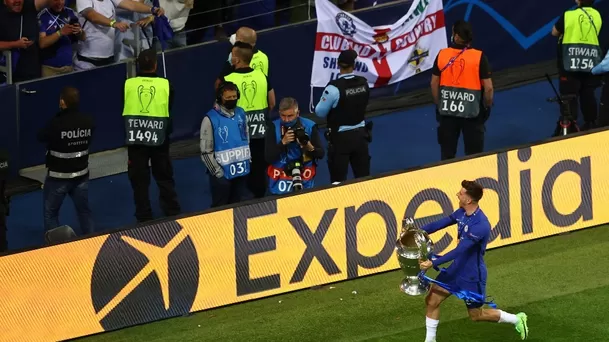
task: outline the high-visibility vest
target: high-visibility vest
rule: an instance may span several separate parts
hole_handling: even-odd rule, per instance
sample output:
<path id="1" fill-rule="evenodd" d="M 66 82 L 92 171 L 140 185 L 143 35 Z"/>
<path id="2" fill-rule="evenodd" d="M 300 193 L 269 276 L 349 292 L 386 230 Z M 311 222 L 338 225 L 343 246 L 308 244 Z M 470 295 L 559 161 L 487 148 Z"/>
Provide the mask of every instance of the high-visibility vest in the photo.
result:
<path id="1" fill-rule="evenodd" d="M 234 72 L 225 77 L 226 81 L 234 83 L 239 88 L 240 96 L 236 106 L 243 108 L 246 114 L 249 128 L 250 139 L 259 139 L 264 138 L 266 131 L 266 125 L 268 114 L 268 85 L 267 78 L 262 71 L 255 69 L 247 73 Z"/>
<path id="2" fill-rule="evenodd" d="M 479 116 L 482 98 L 482 85 L 480 77 L 480 63 L 482 55 L 482 51 L 470 48 L 461 49 L 451 48 L 446 48 L 441 50 L 438 56 L 438 66 L 441 70 L 440 81 L 440 98 L 438 109 L 440 115 L 467 118 L 474 118 Z"/>
<path id="3" fill-rule="evenodd" d="M 562 40 L 562 48 L 563 70 L 569 72 L 590 72 L 592 68 L 600 63 L 603 57 L 598 38 L 602 25 L 602 19 L 600 13 L 596 10 L 590 7 L 581 7 L 564 13 L 564 21 L 565 25 Z"/>
<path id="4" fill-rule="evenodd" d="M 126 145 L 160 146 L 165 142 L 169 119 L 169 96 L 170 88 L 168 80 L 160 77 L 137 77 L 128 79 L 125 83 L 125 91 L 123 115 L 125 124 L 126 140 Z"/>

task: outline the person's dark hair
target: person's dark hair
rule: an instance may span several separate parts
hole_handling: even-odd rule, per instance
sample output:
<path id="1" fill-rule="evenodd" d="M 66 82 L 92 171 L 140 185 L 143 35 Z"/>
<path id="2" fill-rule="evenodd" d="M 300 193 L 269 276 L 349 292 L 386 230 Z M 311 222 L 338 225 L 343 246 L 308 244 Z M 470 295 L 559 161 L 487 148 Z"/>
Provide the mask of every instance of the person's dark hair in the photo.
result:
<path id="1" fill-rule="evenodd" d="M 238 89 L 237 87 L 234 83 L 230 82 L 224 82 L 224 83 L 220 85 L 219 90 L 221 90 L 220 96 L 223 96 L 226 91 L 236 91 L 237 93 Z"/>
<path id="2" fill-rule="evenodd" d="M 248 48 L 247 48 L 236 46 L 232 49 L 234 56 L 237 57 L 243 61 L 243 63 L 250 65 L 248 64 L 250 64 L 253 57 L 253 50 L 250 45 Z"/>
<path id="3" fill-rule="evenodd" d="M 79 90 L 73 87 L 64 87 L 61 92 L 60 97 L 63 101 L 68 109 L 78 109 L 79 105 Z"/>
<path id="4" fill-rule="evenodd" d="M 580 6 L 591 6 L 593 5 L 595 0 L 580 0 Z"/>
<path id="5" fill-rule="evenodd" d="M 148 49 L 141 52 L 137 59 L 139 68 L 142 71 L 146 71 L 150 72 L 154 71 L 156 66 L 157 60 L 157 55 L 155 50 L 153 49 Z"/>
<path id="6" fill-rule="evenodd" d="M 470 44 L 473 40 L 473 30 L 471 25 L 469 22 L 462 20 L 458 20 L 453 26 L 453 30 L 455 34 L 456 34 L 462 39 L 465 44 Z"/>
<path id="7" fill-rule="evenodd" d="M 474 181 L 463 180 L 461 184 L 464 189 L 466 190 L 466 194 L 473 200 L 471 201 L 478 202 L 483 196 L 483 187 L 478 183 Z"/>

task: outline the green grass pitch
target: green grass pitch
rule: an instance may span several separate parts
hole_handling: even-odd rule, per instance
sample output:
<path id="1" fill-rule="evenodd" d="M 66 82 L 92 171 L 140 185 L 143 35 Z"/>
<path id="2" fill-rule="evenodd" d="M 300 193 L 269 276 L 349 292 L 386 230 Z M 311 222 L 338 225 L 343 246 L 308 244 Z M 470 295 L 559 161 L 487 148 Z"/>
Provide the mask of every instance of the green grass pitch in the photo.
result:
<path id="1" fill-rule="evenodd" d="M 425 331 L 424 296 L 412 297 L 401 293 L 398 288 L 402 275 L 400 270 L 330 285 L 315 290 L 310 289 L 213 310 L 88 337 L 78 340 L 85 342 L 113 341 L 147 342 L 158 341 L 317 341 L 424 341 Z M 576 342 L 609 341 L 609 274 L 605 268 L 609 255 L 609 234 L 608 225 L 489 251 L 486 257 L 488 272 L 487 294 L 494 298 L 499 308 L 512 313 L 523 311 L 528 314 L 530 334 L 528 341 Z M 511 324 L 470 322 L 467 313 L 463 302 L 451 297 L 443 304 L 438 332 L 438 342 L 457 342 L 490 341 L 507 342 L 521 340 Z"/>

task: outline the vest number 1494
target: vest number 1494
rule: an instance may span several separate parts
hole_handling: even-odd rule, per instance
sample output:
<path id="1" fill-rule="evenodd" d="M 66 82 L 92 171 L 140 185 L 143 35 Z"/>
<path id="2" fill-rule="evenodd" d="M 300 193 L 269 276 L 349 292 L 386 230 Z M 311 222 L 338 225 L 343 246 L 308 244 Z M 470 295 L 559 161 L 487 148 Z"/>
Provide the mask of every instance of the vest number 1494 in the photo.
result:
<path id="1" fill-rule="evenodd" d="M 129 132 L 129 141 L 133 142 L 137 141 L 144 142 L 142 141 L 158 143 L 158 137 L 156 132 L 146 131 L 142 132 L 141 130 L 137 130 L 135 133 L 132 129 Z"/>

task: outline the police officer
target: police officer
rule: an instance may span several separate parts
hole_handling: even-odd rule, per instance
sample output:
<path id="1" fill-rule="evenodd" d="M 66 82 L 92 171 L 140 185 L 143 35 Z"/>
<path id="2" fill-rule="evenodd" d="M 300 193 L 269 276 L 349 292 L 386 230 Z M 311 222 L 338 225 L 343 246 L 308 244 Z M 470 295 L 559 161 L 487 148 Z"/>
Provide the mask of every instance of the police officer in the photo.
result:
<path id="1" fill-rule="evenodd" d="M 173 92 L 168 80 L 157 76 L 157 56 L 155 50 L 149 49 L 140 53 L 138 60 L 139 72 L 138 76 L 127 80 L 124 87 L 125 95 L 123 115 L 126 132 L 126 144 L 128 148 L 128 175 L 133 189 L 136 210 L 135 215 L 139 223 L 153 219 L 152 211 L 149 198 L 150 170 L 158 186 L 160 194 L 160 205 L 166 216 L 174 216 L 179 214 L 181 210 L 175 189 L 172 164 L 169 152 L 171 127 L 170 113 L 173 97 Z"/>
<path id="2" fill-rule="evenodd" d="M 316 171 L 317 160 L 323 158 L 324 151 L 315 122 L 299 116 L 298 102 L 293 98 L 288 97 L 281 100 L 279 107 L 280 118 L 268 124 L 268 133 L 266 137 L 266 160 L 270 165 L 268 169 L 269 187 L 270 193 L 277 195 L 285 194 L 302 189 L 313 188 Z M 294 174 L 301 179 L 294 181 Z"/>
<path id="3" fill-rule="evenodd" d="M 436 116 L 438 123 L 437 134 L 440 147 L 442 160 L 452 159 L 456 156 L 458 141 L 462 131 L 463 136 L 465 155 L 470 155 L 482 152 L 484 148 L 485 122 L 490 115 L 494 91 L 488 59 L 482 51 L 472 48 L 473 33 L 470 23 L 460 20 L 454 24 L 452 31 L 452 46 L 441 50 L 436 58 L 432 71 L 431 86 L 432 94 L 436 108 Z"/>
<path id="4" fill-rule="evenodd" d="M 331 81 L 324 90 L 320 101 L 315 108 L 315 113 L 318 117 L 327 118 L 328 160 L 331 183 L 342 182 L 347 179 L 349 162 L 355 178 L 364 177 L 370 175 L 370 158 L 368 145 L 371 141 L 371 133 L 372 123 L 365 124 L 365 113 L 369 100 L 370 90 L 366 78 L 354 75 L 354 67 L 358 54 L 353 50 L 344 50 L 338 57 L 340 72 L 338 79 Z"/>
<path id="5" fill-rule="evenodd" d="M 89 148 L 94 128 L 93 117 L 78 112 L 80 99 L 78 89 L 71 87 L 67 87 L 62 90 L 60 98 L 60 112 L 38 133 L 38 139 L 47 145 L 46 164 L 48 171 L 43 188 L 44 206 L 44 221 L 45 231 L 50 231 L 60 226 L 58 218 L 61 206 L 66 195 L 70 196 L 75 206 L 79 220 L 81 230 L 83 234 L 91 234 L 94 230 L 94 226 L 91 211 L 89 207 L 88 196 L 89 170 L 88 166 L 89 158 Z"/>
<path id="6" fill-rule="evenodd" d="M 249 47 L 253 49 L 253 55 L 249 66 L 253 69 L 257 69 L 263 72 L 268 78 L 269 74 L 269 60 L 266 54 L 258 49 L 256 46 L 257 40 L 257 35 L 256 31 L 248 27 L 242 27 L 237 30 L 237 32 L 230 37 L 230 41 L 233 46 L 243 47 L 245 48 Z M 235 71 L 235 67 L 232 63 L 232 47 L 227 60 L 225 63 L 221 73 L 217 80 L 215 85 L 217 89 L 223 78 Z"/>
<path id="7" fill-rule="evenodd" d="M 578 97 L 584 120 L 583 131 L 595 127 L 598 114 L 597 102 L 594 91 L 600 84 L 599 78 L 591 74 L 591 69 L 602 61 L 602 51 L 599 44 L 599 36 L 602 24 L 602 18 L 599 12 L 591 6 L 595 0 L 577 0 L 578 7 L 573 10 L 567 10 L 559 19 L 553 28 L 552 35 L 559 37 L 558 52 L 559 88 L 561 95 L 577 95 L 576 99 L 570 101 L 571 114 L 577 119 L 578 109 Z"/>
<path id="8" fill-rule="evenodd" d="M 226 82 L 220 85 L 216 93 L 216 104 L 204 117 L 201 124 L 200 144 L 202 159 L 208 170 L 212 197 L 212 207 L 216 207 L 240 202 L 243 198 L 246 187 L 246 180 L 250 170 L 250 160 L 251 156 L 249 144 L 249 136 L 246 115 L 243 108 L 236 106 L 240 96 L 238 87 L 234 83 Z"/>
<path id="9" fill-rule="evenodd" d="M 592 73 L 595 75 L 603 75 L 604 81 L 604 85 L 602 89 L 600 104 L 599 108 L 599 112 L 598 127 L 604 127 L 609 126 L 609 47 L 608 51 L 603 61 L 592 69 Z"/>
<path id="10" fill-rule="evenodd" d="M 249 189 L 256 198 L 262 198 L 266 193 L 266 171 L 268 166 L 265 161 L 265 146 L 264 139 L 270 111 L 272 111 L 275 105 L 275 93 L 267 77 L 261 70 L 250 68 L 253 55 L 253 50 L 249 47 L 243 47 L 235 46 L 232 50 L 232 64 L 235 68 L 234 72 L 224 77 L 224 81 L 235 83 L 239 89 L 240 95 L 237 105 L 245 110 L 249 129 L 251 156 L 251 168 L 247 183 Z"/>
<path id="11" fill-rule="evenodd" d="M 7 246 L 6 233 L 7 230 L 6 225 L 6 216 L 8 216 L 8 199 L 5 195 L 6 188 L 6 184 L 9 172 L 9 156 L 7 150 L 0 149 L 0 253 L 1 253 L 7 250 Z"/>

